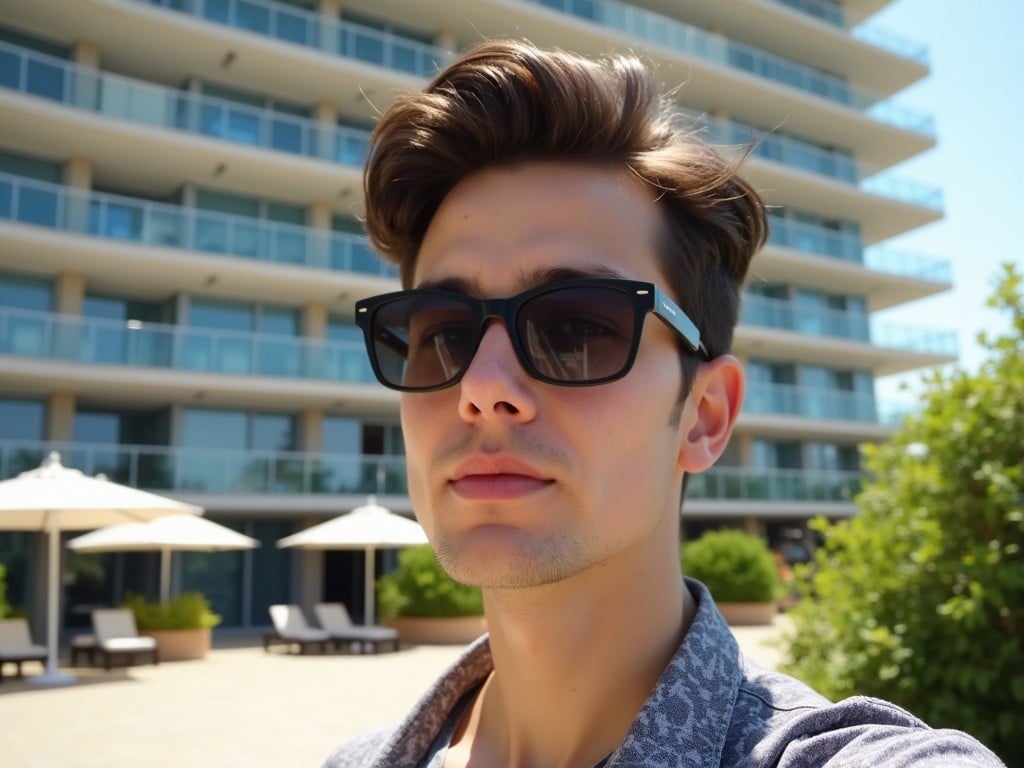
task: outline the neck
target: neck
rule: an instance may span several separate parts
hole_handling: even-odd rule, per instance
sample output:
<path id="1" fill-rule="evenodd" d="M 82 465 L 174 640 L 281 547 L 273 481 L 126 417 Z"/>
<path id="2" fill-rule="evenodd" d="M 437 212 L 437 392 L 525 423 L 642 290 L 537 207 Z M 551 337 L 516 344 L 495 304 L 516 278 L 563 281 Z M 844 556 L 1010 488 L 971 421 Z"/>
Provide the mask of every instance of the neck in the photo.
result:
<path id="1" fill-rule="evenodd" d="M 681 582 L 677 556 L 627 564 L 627 569 L 599 566 L 561 582 L 528 590 L 490 591 L 485 595 L 490 642 L 495 669 L 463 724 L 456 747 L 473 748 L 465 765 L 550 766 L 592 766 L 618 746 L 681 642 L 693 613 L 693 600 Z"/>

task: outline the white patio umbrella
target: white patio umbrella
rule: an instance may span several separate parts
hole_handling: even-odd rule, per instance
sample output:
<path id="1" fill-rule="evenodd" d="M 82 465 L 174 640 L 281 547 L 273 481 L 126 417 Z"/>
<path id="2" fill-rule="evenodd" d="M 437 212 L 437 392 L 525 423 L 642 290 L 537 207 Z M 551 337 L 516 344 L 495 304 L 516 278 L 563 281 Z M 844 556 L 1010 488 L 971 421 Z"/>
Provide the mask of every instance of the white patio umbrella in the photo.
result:
<path id="1" fill-rule="evenodd" d="M 374 584 L 375 576 L 374 555 L 377 548 L 397 548 L 426 543 L 427 538 L 421 526 L 415 521 L 396 514 L 377 503 L 375 497 L 370 495 L 365 506 L 357 507 L 350 512 L 281 539 L 277 543 L 278 547 L 293 547 L 307 549 L 360 549 L 365 551 L 365 586 L 366 624 L 371 625 L 375 622 L 375 607 Z"/>
<path id="2" fill-rule="evenodd" d="M 44 674 L 30 678 L 35 684 L 54 685 L 72 682 L 75 677 L 60 672 L 57 665 L 57 643 L 60 594 L 59 557 L 59 539 L 62 530 L 88 530 L 123 521 L 147 520 L 173 513 L 201 514 L 202 508 L 129 487 L 101 478 L 89 477 L 78 470 L 64 467 L 57 452 L 52 452 L 38 468 L 24 472 L 13 478 L 0 482 L 0 530 L 38 530 L 48 536 L 47 589 L 47 662 Z"/>
<path id="3" fill-rule="evenodd" d="M 258 540 L 199 516 L 174 514 L 143 522 L 120 523 L 99 529 L 70 540 L 67 545 L 79 553 L 94 553 L 124 551 L 155 551 L 161 554 L 160 582 L 160 598 L 163 603 L 168 602 L 170 595 L 170 576 L 173 551 L 194 551 L 209 552 L 255 548 L 260 545 Z"/>

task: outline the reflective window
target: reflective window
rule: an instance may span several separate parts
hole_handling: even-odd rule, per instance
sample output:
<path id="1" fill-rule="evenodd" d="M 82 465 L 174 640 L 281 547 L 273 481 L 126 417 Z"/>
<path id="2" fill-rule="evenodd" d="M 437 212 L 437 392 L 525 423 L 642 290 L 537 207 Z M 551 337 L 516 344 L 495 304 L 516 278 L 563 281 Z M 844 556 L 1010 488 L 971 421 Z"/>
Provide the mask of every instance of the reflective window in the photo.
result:
<path id="1" fill-rule="evenodd" d="M 258 450 L 281 451 L 290 451 L 295 449 L 295 439 L 294 420 L 292 416 L 285 414 L 257 414 L 251 414 L 251 422 L 248 448 Z"/>
<path id="2" fill-rule="evenodd" d="M 0 273 L 0 307 L 48 312 L 52 310 L 52 289 L 51 284 L 48 280 Z"/>
<path id="3" fill-rule="evenodd" d="M 120 441 L 120 415 L 113 412 L 80 411 L 75 414 L 73 431 L 75 443 L 99 443 L 115 445 Z"/>
<path id="4" fill-rule="evenodd" d="M 322 449 L 324 453 L 361 453 L 361 422 L 357 419 L 348 417 L 328 416 L 323 419 L 323 440 Z"/>
<path id="5" fill-rule="evenodd" d="M 289 414 L 263 413 L 215 409 L 188 408 L 182 413 L 183 487 L 194 490 L 222 492 L 302 491 L 303 473 L 300 460 L 275 454 L 294 450 L 297 437 L 294 417 Z"/>
<path id="6" fill-rule="evenodd" d="M 254 326 L 252 309 L 250 305 L 212 299 L 192 298 L 189 307 L 189 326 L 246 332 L 252 331 Z"/>
<path id="7" fill-rule="evenodd" d="M 45 404 L 39 400 L 4 398 L 0 398 L 0 439 L 27 440 L 33 441 L 45 439 Z"/>

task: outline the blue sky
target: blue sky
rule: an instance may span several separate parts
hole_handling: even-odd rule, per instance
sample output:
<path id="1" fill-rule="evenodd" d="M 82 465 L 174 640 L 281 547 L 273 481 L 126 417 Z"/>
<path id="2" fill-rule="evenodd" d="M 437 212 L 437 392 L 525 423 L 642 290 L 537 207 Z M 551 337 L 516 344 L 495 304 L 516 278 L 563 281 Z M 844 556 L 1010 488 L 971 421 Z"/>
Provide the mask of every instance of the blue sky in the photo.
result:
<path id="1" fill-rule="evenodd" d="M 959 338 L 961 365 L 974 371 L 986 354 L 974 341 L 978 330 L 1005 328 L 1007 323 L 1000 315 L 983 307 L 1002 261 L 1024 264 L 1024 49 L 1024 0 L 899 0 L 869 20 L 871 24 L 929 47 L 932 75 L 896 97 L 897 103 L 934 115 L 938 140 L 936 148 L 894 169 L 900 176 L 942 188 L 945 199 L 945 219 L 889 242 L 890 245 L 948 260 L 952 266 L 954 287 L 950 292 L 877 315 L 881 320 L 895 324 L 956 330 Z M 897 377 L 880 381 L 879 393 L 891 392 Z M 901 378 L 913 383 L 919 379 L 919 373 Z"/>

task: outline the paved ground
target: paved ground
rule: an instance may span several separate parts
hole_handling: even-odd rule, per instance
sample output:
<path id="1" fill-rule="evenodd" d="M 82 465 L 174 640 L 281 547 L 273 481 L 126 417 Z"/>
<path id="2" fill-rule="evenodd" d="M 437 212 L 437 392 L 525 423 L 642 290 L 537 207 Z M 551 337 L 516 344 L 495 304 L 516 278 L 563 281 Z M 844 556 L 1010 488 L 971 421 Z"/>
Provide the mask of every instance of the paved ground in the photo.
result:
<path id="1" fill-rule="evenodd" d="M 382 655 L 287 656 L 280 652 L 265 653 L 257 640 L 220 640 L 207 660 L 132 667 L 126 670 L 75 670 L 79 682 L 67 687 L 43 689 L 7 677 L 0 686 L 0 766 L 8 768 L 317 768 L 334 747 L 359 732 L 398 719 L 440 671 L 462 650 L 451 646 L 417 646 Z M 766 666 L 775 666 L 778 657 L 774 645 L 782 620 L 773 628 L 737 628 L 736 635 L 747 654 Z M 28 663 L 25 671 L 34 675 L 42 668 Z"/>

